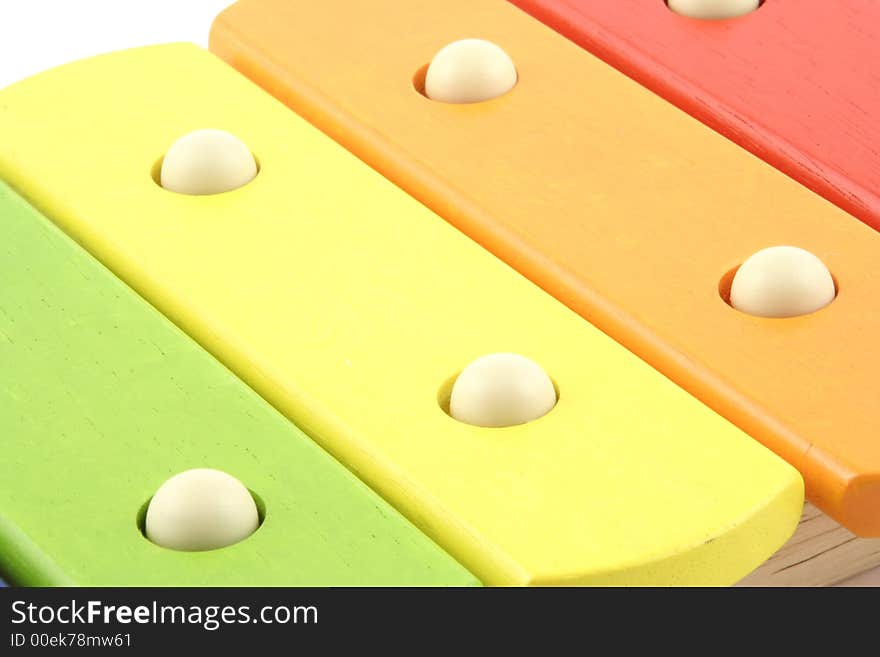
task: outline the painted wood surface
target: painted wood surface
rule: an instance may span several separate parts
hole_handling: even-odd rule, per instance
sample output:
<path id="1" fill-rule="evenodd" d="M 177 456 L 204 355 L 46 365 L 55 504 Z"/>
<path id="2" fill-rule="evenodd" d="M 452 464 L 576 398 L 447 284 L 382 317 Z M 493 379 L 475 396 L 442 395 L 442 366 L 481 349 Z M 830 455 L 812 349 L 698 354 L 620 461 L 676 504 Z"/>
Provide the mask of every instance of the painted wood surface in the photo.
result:
<path id="1" fill-rule="evenodd" d="M 880 537 L 880 450 L 876 374 L 880 366 L 880 282 L 874 272 L 880 257 L 879 234 L 507 2 L 454 0 L 286 2 L 282 0 L 241 0 L 221 14 L 212 29 L 212 49 L 404 189 L 794 465 L 802 472 L 811 501 L 857 534 Z M 836 301 L 818 313 L 786 320 L 762 319 L 734 311 L 722 297 L 731 272 L 755 251 L 778 244 L 794 244 L 815 253 L 829 266 L 840 288 Z M 519 70 L 518 84 L 505 96 L 483 103 L 455 105 L 430 101 L 417 90 L 426 64 L 447 42 L 474 36 L 492 40 L 508 52 Z"/>
<path id="2" fill-rule="evenodd" d="M 206 352 L 8 188 L 0 182 L 0 446 L 0 557 L 3 573 L 18 585 L 166 586 L 473 585 L 478 581 Z M 162 548 L 148 541 L 138 528 L 145 505 L 165 478 L 192 467 L 213 467 L 237 476 L 256 496 L 265 517 L 255 533 L 233 546 L 205 552 L 182 552 Z"/>
<path id="3" fill-rule="evenodd" d="M 660 0 L 512 0 L 517 5 L 710 126 L 873 227 L 880 228 L 880 81 L 880 3 L 874 0 L 768 0 L 754 13 L 728 20 L 699 20 L 676 15 Z"/>
<path id="4" fill-rule="evenodd" d="M 128 51 L 62 67 L 2 91 L 0 172 L 55 221 L 488 584 L 732 583 L 761 563 L 790 536 L 800 515 L 803 483 L 795 470 L 441 219 L 214 56 L 193 46 L 178 45 Z M 453 377 L 476 356 L 509 350 L 532 358 L 549 372 L 561 395 L 555 409 L 537 421 L 503 429 L 487 429 L 456 422 L 442 409 Z M 231 193 L 198 197 L 167 192 L 150 179 L 165 150 L 181 133 L 207 126 L 228 130 L 246 142 L 261 164 L 257 179 Z M 282 467 L 288 457 L 276 453 L 272 461 Z"/>

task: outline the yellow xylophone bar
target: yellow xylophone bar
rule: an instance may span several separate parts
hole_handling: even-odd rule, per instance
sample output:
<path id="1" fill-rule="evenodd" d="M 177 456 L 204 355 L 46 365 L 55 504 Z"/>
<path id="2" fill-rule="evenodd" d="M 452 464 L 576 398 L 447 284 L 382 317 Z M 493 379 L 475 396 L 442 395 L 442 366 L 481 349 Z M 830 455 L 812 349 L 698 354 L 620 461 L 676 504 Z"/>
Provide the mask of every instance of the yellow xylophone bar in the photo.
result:
<path id="1" fill-rule="evenodd" d="M 802 481 L 794 469 L 483 249 L 208 52 L 184 44 L 127 51 L 65 66 L 12 86 L 0 94 L 0 175 L 114 271 L 489 584 L 722 584 L 734 582 L 766 559 L 793 531 L 802 506 Z M 497 351 L 520 352 L 543 365 L 560 392 L 556 408 L 535 422 L 503 429 L 480 428 L 453 420 L 442 408 L 452 379 L 474 357 Z M 228 130 L 246 142 L 261 165 L 256 179 L 238 190 L 212 196 L 189 196 L 164 190 L 154 181 L 165 150 L 180 135 L 204 126 Z"/>

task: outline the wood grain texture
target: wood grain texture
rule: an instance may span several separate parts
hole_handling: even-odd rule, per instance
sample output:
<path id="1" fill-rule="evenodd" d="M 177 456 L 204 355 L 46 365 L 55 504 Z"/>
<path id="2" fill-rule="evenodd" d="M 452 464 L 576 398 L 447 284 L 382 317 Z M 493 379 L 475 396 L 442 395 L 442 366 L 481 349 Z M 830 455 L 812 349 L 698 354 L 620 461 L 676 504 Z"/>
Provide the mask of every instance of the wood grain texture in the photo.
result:
<path id="1" fill-rule="evenodd" d="M 877 566 L 841 581 L 836 584 L 836 586 L 853 588 L 876 587 L 880 586 L 880 566 Z"/>
<path id="2" fill-rule="evenodd" d="M 212 49 L 432 209 L 801 470 L 812 502 L 857 534 L 880 536 L 880 414 L 876 382 L 880 359 L 880 282 L 875 274 L 880 255 L 879 234 L 508 3 L 498 0 L 474 3 L 463 0 L 285 2 L 281 0 L 241 0 L 219 16 L 212 31 Z M 838 298 L 819 313 L 787 320 L 762 319 L 734 311 L 721 297 L 720 282 L 752 253 L 776 244 L 794 244 L 814 252 L 828 264 L 840 287 Z M 510 53 L 520 75 L 515 89 L 485 104 L 453 105 L 429 101 L 414 88 L 417 71 L 447 42 L 474 35 L 494 41 Z"/>
<path id="3" fill-rule="evenodd" d="M 757 12 L 731 20 L 709 21 L 685 18 L 672 12 L 659 0 L 510 0 L 517 5 L 660 95 L 873 227 L 880 228 L 880 74 L 880 4 L 874 0 L 766 0 Z"/>
<path id="4" fill-rule="evenodd" d="M 17 585 L 167 586 L 474 585 L 472 576 L 220 364 L 7 187 L 0 182 L 0 449 L 0 570 Z M 260 528 L 245 540 L 226 548 L 204 552 L 180 552 L 159 547 L 146 539 L 138 528 L 139 511 L 167 477 L 193 467 L 216 467 L 236 476 L 261 499 L 266 514 Z"/>
<path id="5" fill-rule="evenodd" d="M 880 539 L 858 538 L 808 502 L 805 507 L 798 527 L 791 539 L 763 565 L 739 582 L 738 586 L 831 586 L 880 565 Z"/>
<path id="6" fill-rule="evenodd" d="M 490 254 L 213 55 L 194 46 L 174 45 L 121 52 L 69 65 L 22 82 L 0 93 L 0 140 L 10 148 L 0 152 L 0 176 L 9 178 L 54 220 L 436 540 L 488 584 L 726 584 L 738 580 L 781 546 L 794 530 L 802 508 L 803 484 L 797 471 Z M 510 350 L 536 360 L 550 373 L 561 394 L 555 409 L 532 423 L 491 430 L 454 421 L 442 408 L 453 377 L 476 356 Z M 180 134 L 205 125 L 228 130 L 244 141 L 261 163 L 257 178 L 231 193 L 196 197 L 168 192 L 150 180 L 150 168 Z"/>

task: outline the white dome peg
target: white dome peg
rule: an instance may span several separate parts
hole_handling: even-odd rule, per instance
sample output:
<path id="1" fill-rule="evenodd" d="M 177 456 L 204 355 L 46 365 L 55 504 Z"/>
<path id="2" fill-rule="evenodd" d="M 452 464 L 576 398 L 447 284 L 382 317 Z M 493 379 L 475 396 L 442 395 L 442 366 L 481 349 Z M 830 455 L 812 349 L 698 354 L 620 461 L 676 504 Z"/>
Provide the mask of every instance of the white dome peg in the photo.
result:
<path id="1" fill-rule="evenodd" d="M 234 477 L 219 470 L 200 468 L 185 471 L 173 476 L 162 484 L 150 501 L 146 514 L 145 533 L 148 539 L 160 546 L 181 551 L 201 551 L 217 549 L 236 543 L 250 536 L 259 526 L 258 510 L 252 496 L 246 487 Z"/>
<path id="2" fill-rule="evenodd" d="M 803 249 L 791 246 L 774 246 L 757 252 L 746 260 L 737 271 L 731 285 L 730 302 L 733 307 L 743 312 L 756 316 L 778 318 L 794 317 L 811 313 L 823 308 L 834 300 L 836 293 L 834 281 L 827 267 L 818 257 Z"/>
<path id="3" fill-rule="evenodd" d="M 183 194 L 194 195 L 213 195 L 234 190 L 250 182 L 257 174 L 257 165 L 254 157 L 245 144 L 235 136 L 225 131 L 213 129 L 202 129 L 186 134 L 173 143 L 163 158 L 160 174 L 160 184 L 165 189 Z"/>
<path id="4" fill-rule="evenodd" d="M 760 5 L 760 0 L 668 0 L 667 4 L 673 11 L 687 17 L 703 19 L 725 19 L 738 17 L 756 11 Z"/>
<path id="5" fill-rule="evenodd" d="M 442 48 L 434 57 L 428 66 L 425 82 L 425 95 L 434 100 L 447 103 L 475 103 L 492 99 L 500 96 L 511 90 L 517 82 L 517 73 L 514 63 L 504 50 L 494 43 L 484 40 L 471 38 L 453 42 Z"/>
<path id="6" fill-rule="evenodd" d="M 461 422 L 484 427 L 504 427 L 527 423 L 548 413 L 557 403 L 556 391 L 550 378 L 538 364 L 520 355 L 508 353 L 498 353 L 483 356 L 470 363 L 459 375 L 453 385 L 450 402 L 450 415 Z"/>

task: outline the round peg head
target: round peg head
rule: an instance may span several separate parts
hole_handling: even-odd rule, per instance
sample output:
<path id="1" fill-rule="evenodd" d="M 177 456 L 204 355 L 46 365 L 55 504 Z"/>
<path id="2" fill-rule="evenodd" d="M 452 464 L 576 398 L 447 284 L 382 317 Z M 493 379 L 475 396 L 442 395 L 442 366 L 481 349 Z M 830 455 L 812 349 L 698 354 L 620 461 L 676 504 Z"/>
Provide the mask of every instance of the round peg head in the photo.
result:
<path id="1" fill-rule="evenodd" d="M 434 57 L 428 67 L 425 80 L 425 95 L 433 100 L 448 103 L 476 103 L 496 98 L 510 91 L 517 83 L 517 73 L 513 62 L 504 50 L 494 43 L 484 40 L 471 38 L 453 42 L 441 49 Z"/>
<path id="2" fill-rule="evenodd" d="M 225 131 L 213 129 L 201 129 L 184 135 L 172 144 L 163 159 L 160 172 L 160 184 L 165 189 L 183 194 L 194 195 L 213 195 L 234 190 L 250 182 L 257 174 L 257 165 L 254 157 L 245 144 L 235 136 Z"/>
<path id="3" fill-rule="evenodd" d="M 259 527 L 259 515 L 254 499 L 246 487 L 234 477 L 219 470 L 201 468 L 188 470 L 173 476 L 162 484 L 149 502 L 145 522 L 145 534 L 150 541 L 166 548 L 183 551 L 201 551 L 217 549 L 236 543 L 251 535 Z"/>
<path id="4" fill-rule="evenodd" d="M 670 9 L 677 13 L 687 17 L 703 19 L 725 19 L 738 17 L 756 11 L 760 5 L 760 0 L 668 0 L 667 3 Z"/>
<path id="5" fill-rule="evenodd" d="M 780 318 L 792 317 L 809 314 L 823 308 L 834 300 L 836 293 L 833 277 L 823 262 L 813 254 L 801 248 L 790 246 L 774 246 L 757 252 L 746 260 L 738 269 L 733 279 L 730 294 L 730 304 L 742 312 L 761 317 Z"/>
<path id="6" fill-rule="evenodd" d="M 520 355 L 507 353 L 499 353 L 480 357 L 471 363 L 460 373 L 452 387 L 449 412 L 452 417 L 462 422 L 483 427 L 505 427 L 527 423 L 546 414 L 555 406 L 557 399 L 555 388 L 550 378 L 538 364 Z"/>

